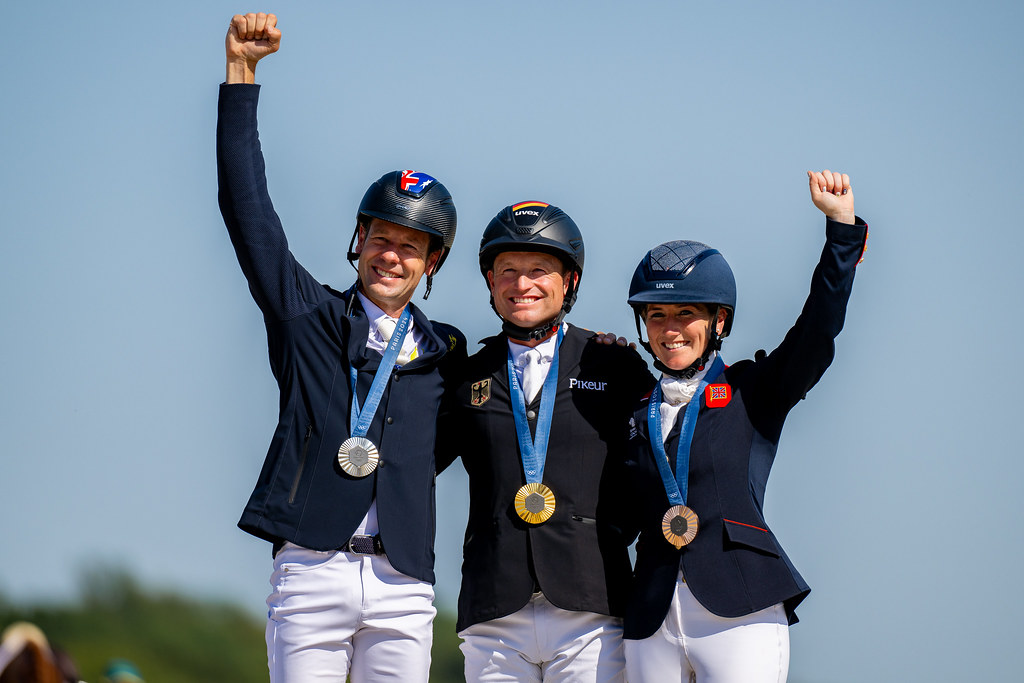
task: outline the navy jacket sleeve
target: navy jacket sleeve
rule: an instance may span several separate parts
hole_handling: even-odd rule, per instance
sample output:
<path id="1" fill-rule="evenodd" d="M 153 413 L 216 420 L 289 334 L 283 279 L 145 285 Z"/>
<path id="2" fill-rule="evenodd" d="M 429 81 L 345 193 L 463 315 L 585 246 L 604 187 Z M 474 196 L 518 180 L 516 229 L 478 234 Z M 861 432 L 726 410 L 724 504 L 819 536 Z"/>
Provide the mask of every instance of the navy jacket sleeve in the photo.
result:
<path id="1" fill-rule="evenodd" d="M 812 275 L 809 293 L 798 319 L 777 348 L 758 364 L 763 379 L 749 400 L 756 412 L 771 419 L 755 425 L 768 437 L 777 440 L 785 416 L 821 378 L 834 359 L 835 339 L 842 330 L 857 263 L 863 253 L 866 225 L 859 217 L 855 226 L 826 220 L 826 241 L 819 261 Z"/>
<path id="2" fill-rule="evenodd" d="M 294 259 L 290 251 L 281 223 L 268 194 L 264 163 L 257 128 L 258 85 L 238 84 L 221 84 L 218 104 L 217 151 L 219 198 L 220 209 L 241 267 L 253 296 L 268 322 L 288 320 L 309 311 L 329 293 Z"/>

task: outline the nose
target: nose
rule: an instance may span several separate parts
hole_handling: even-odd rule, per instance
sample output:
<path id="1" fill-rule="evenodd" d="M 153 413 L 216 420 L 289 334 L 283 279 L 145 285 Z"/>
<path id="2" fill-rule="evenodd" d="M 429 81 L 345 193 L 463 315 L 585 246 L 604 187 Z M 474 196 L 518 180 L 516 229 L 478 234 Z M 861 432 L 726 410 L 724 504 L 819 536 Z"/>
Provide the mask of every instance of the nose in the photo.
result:
<path id="1" fill-rule="evenodd" d="M 678 334 L 682 334 L 682 332 L 685 326 L 679 321 L 675 319 L 671 318 L 666 321 L 664 328 L 666 332 L 670 332 Z"/>
<path id="2" fill-rule="evenodd" d="M 400 259 L 397 253 L 397 247 L 389 243 L 379 255 L 381 259 L 393 264 L 398 263 Z"/>
<path id="3" fill-rule="evenodd" d="M 514 284 L 517 289 L 525 291 L 532 288 L 533 284 L 532 280 L 526 273 L 517 275 L 514 281 Z"/>

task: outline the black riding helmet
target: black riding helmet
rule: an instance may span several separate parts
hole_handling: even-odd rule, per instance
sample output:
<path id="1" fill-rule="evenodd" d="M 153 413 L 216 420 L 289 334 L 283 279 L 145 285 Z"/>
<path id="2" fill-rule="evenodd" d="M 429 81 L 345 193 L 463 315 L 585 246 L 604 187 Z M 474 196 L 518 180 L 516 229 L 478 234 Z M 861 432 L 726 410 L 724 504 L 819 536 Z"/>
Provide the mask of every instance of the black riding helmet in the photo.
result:
<path id="1" fill-rule="evenodd" d="M 540 201 L 527 201 L 505 207 L 488 224 L 481 239 L 479 254 L 480 270 L 486 281 L 487 272 L 492 270 L 495 259 L 499 253 L 513 251 L 533 251 L 549 253 L 559 258 L 569 272 L 569 287 L 564 299 L 561 311 L 554 319 L 535 329 L 526 329 L 504 321 L 502 330 L 510 337 L 521 340 L 542 339 L 560 324 L 575 302 L 584 265 L 584 244 L 582 235 L 577 225 L 565 212 L 555 206 Z M 492 296 L 491 306 L 497 313 Z"/>
<path id="2" fill-rule="evenodd" d="M 360 226 L 368 228 L 373 217 L 426 233 L 431 236 L 431 252 L 440 247 L 441 253 L 432 272 L 427 274 L 427 281 L 424 299 L 428 298 L 432 284 L 432 276 L 439 271 L 454 242 L 457 222 L 456 209 L 451 195 L 444 185 L 426 173 L 406 170 L 386 173 L 369 187 L 363 197 L 357 213 L 357 225 L 350 242 L 347 258 L 353 266 L 359 255 L 351 250 L 357 239 Z"/>
<path id="3" fill-rule="evenodd" d="M 679 377 L 689 378 L 703 368 L 711 353 L 720 349 L 724 338 L 731 332 L 736 302 L 736 287 L 734 275 L 724 257 L 716 250 L 703 243 L 689 240 L 680 240 L 661 244 L 648 252 L 637 267 L 630 284 L 628 302 L 633 310 L 641 345 L 655 358 L 655 367 L 664 373 Z M 657 358 L 649 342 L 643 339 L 643 313 L 647 304 L 703 304 L 712 307 L 708 342 L 702 356 L 690 366 L 682 370 L 671 370 Z M 722 334 L 718 335 L 716 322 L 719 308 L 727 312 Z"/>

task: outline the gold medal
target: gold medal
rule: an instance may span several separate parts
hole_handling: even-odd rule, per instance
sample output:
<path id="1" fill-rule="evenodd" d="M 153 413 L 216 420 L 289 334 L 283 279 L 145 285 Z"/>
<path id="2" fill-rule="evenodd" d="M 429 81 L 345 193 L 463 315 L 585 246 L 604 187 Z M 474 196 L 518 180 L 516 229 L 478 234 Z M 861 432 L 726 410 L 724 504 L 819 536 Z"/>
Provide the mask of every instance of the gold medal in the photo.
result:
<path id="1" fill-rule="evenodd" d="M 531 483 L 523 486 L 517 491 L 514 503 L 517 514 L 525 521 L 531 524 L 539 524 L 544 522 L 552 516 L 555 509 L 555 498 L 553 492 L 546 486 L 540 483 Z"/>
<path id="2" fill-rule="evenodd" d="M 696 537 L 699 525 L 696 513 L 684 505 L 675 505 L 666 512 L 662 521 L 662 528 L 663 534 L 668 542 L 678 549 L 690 543 Z"/>
<path id="3" fill-rule="evenodd" d="M 379 461 L 379 455 L 377 447 L 370 440 L 363 437 L 350 437 L 340 445 L 338 452 L 338 461 L 341 468 L 351 476 L 359 478 L 367 476 L 375 470 Z"/>

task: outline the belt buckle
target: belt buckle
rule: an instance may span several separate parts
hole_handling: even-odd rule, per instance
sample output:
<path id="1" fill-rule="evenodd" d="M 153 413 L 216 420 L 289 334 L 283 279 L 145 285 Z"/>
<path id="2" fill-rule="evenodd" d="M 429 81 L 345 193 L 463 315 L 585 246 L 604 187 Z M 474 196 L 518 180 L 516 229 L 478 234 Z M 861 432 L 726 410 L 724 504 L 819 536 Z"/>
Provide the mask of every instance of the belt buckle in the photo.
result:
<path id="1" fill-rule="evenodd" d="M 375 555 L 377 554 L 373 535 L 354 535 L 349 539 L 348 546 L 349 552 L 361 555 Z"/>

